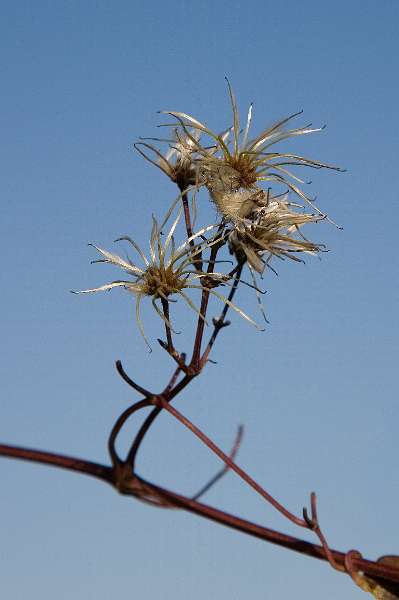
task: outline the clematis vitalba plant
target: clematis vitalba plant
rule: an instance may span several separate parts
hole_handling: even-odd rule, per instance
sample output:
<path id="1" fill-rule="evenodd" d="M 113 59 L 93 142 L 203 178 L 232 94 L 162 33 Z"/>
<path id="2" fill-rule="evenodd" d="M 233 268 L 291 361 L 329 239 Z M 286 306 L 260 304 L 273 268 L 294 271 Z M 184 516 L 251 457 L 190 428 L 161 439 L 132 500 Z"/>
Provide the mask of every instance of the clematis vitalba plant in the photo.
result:
<path id="1" fill-rule="evenodd" d="M 309 507 L 297 514 L 290 511 L 238 465 L 235 459 L 243 435 L 240 428 L 231 452 L 226 453 L 192 422 L 173 406 L 174 399 L 204 371 L 221 331 L 231 323 L 226 318 L 232 312 L 266 333 L 269 325 L 260 326 L 251 314 L 246 314 L 236 303 L 236 293 L 254 292 L 263 320 L 268 323 L 260 296 L 264 295 L 258 280 L 276 271 L 279 261 L 289 259 L 292 265 L 327 251 L 323 243 L 308 238 L 308 230 L 322 221 L 334 223 L 303 190 L 306 181 L 298 175 L 305 169 L 343 170 L 330 164 L 298 154 L 284 144 L 300 141 L 324 128 L 302 125 L 292 128 L 290 123 L 302 113 L 283 118 L 252 136 L 252 105 L 241 129 L 237 100 L 228 81 L 230 111 L 217 125 L 217 134 L 201 120 L 177 110 L 163 111 L 173 122 L 160 125 L 172 133 L 163 137 L 142 138 L 134 145 L 140 154 L 167 177 L 178 188 L 178 195 L 160 222 L 153 217 L 149 229 L 149 255 L 145 253 L 134 240 L 134 232 L 120 232 L 117 241 L 123 242 L 135 256 L 125 258 L 98 245 L 91 244 L 100 257 L 92 262 L 104 263 L 123 272 L 117 279 L 74 293 L 89 294 L 117 289 L 125 290 L 135 303 L 136 323 L 145 343 L 150 346 L 140 312 L 141 302 L 151 302 L 160 330 L 158 341 L 173 365 L 169 379 L 162 386 L 157 379 L 154 365 L 153 389 L 146 389 L 126 372 L 120 361 L 116 361 L 117 371 L 124 381 L 140 397 L 124 410 L 111 427 L 108 439 L 109 465 L 43 451 L 0 444 L 0 455 L 42 463 L 92 476 L 111 485 L 120 493 L 165 509 L 171 508 L 185 510 L 257 538 L 327 561 L 335 569 L 347 574 L 362 589 L 384 600 L 399 598 L 399 560 L 397 556 L 386 556 L 376 561 L 365 560 L 358 551 L 340 552 L 330 548 L 320 526 L 315 493 L 311 493 Z M 137 473 L 136 460 L 145 436 L 159 417 L 166 414 L 177 420 L 213 452 L 223 463 L 222 469 L 193 496 L 189 497 L 157 485 Z M 233 472 L 266 502 L 293 524 L 314 534 L 318 543 L 313 543 L 275 531 L 202 502 L 202 496 L 229 471 Z M 193 318 L 194 332 L 191 356 L 183 349 L 177 349 L 175 323 L 186 309 Z M 143 418 L 124 455 L 116 448 L 120 433 L 134 414 L 136 420 Z M 206 222 L 204 203 L 210 203 L 216 213 L 215 222 Z M 216 302 L 217 315 L 209 316 Z"/>

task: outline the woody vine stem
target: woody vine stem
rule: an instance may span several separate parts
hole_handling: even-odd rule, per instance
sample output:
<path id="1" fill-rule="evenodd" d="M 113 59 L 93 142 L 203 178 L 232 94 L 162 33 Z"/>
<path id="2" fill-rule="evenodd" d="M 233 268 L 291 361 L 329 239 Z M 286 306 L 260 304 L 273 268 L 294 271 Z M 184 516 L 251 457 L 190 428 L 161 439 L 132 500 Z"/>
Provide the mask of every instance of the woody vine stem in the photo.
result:
<path id="1" fill-rule="evenodd" d="M 111 465 L 98 464 L 82 459 L 37 450 L 0 444 L 0 456 L 46 464 L 95 477 L 113 486 L 118 492 L 162 508 L 185 510 L 241 532 L 330 563 L 333 568 L 348 574 L 356 581 L 357 573 L 389 582 L 399 582 L 399 569 L 391 564 L 366 560 L 356 551 L 342 552 L 330 548 L 319 523 L 315 493 L 310 494 L 310 509 L 304 508 L 301 515 L 293 514 L 234 461 L 243 435 L 240 427 L 230 454 L 226 454 L 209 437 L 172 405 L 173 400 L 205 369 L 213 347 L 222 329 L 229 325 L 228 314 L 232 309 L 253 324 L 253 320 L 234 304 L 236 292 L 242 283 L 254 289 L 263 315 L 256 275 L 271 267 L 270 260 L 277 258 L 299 260 L 298 253 L 318 253 L 324 246 L 308 241 L 298 229 L 305 224 L 330 219 L 316 208 L 313 202 L 294 182 L 304 182 L 287 170 L 287 166 L 334 169 L 338 168 L 291 153 L 270 153 L 269 148 L 275 142 L 316 131 L 309 126 L 288 130 L 284 128 L 289 119 L 282 120 L 252 140 L 248 138 L 252 115 L 250 108 L 244 130 L 240 129 L 237 106 L 234 95 L 228 82 L 234 124 L 218 135 L 186 113 L 168 112 L 175 120 L 170 148 L 164 156 L 155 145 L 142 141 L 135 146 L 142 155 L 165 173 L 178 187 L 180 193 L 160 226 L 154 218 L 150 241 L 151 255 L 149 260 L 131 238 L 124 237 L 142 257 L 144 268 L 96 246 L 101 256 L 100 260 L 120 267 L 134 279 L 115 282 L 82 292 L 95 292 L 121 286 L 135 295 L 138 326 L 147 344 L 140 316 L 140 303 L 143 298 L 149 298 L 163 323 L 166 338 L 157 340 L 176 366 L 162 391 L 145 389 L 127 373 L 119 359 L 115 367 L 121 377 L 140 398 L 125 409 L 113 425 L 107 442 Z M 144 439 L 156 420 L 165 412 L 189 430 L 223 462 L 221 470 L 192 497 L 187 497 L 146 480 L 136 472 L 136 459 Z M 201 502 L 202 496 L 228 471 L 232 471 L 287 519 L 300 528 L 313 532 L 319 543 L 313 543 L 275 531 Z M 171 315 L 171 298 L 174 294 L 197 313 L 191 358 L 176 348 Z M 220 216 L 220 221 L 195 232 L 193 202 L 201 187 L 207 191 Z M 116 440 L 129 418 L 141 419 L 142 410 L 152 408 L 151 412 L 144 417 L 126 455 L 122 458 L 116 449 Z M 212 320 L 211 334 L 205 337 L 211 295 L 222 303 L 221 315 Z M 227 246 L 235 262 L 231 270 L 223 274 L 216 270 Z M 185 242 L 176 249 L 174 237 L 182 215 L 184 216 Z M 264 181 L 271 185 L 284 185 L 289 191 L 273 195 L 270 187 L 264 192 L 258 185 Z M 288 200 L 288 193 L 292 193 L 313 209 L 311 213 L 298 209 L 299 205 Z M 250 270 L 253 285 L 241 280 L 245 269 Z M 194 290 L 199 294 L 199 309 L 188 294 Z M 165 238 L 162 230 L 171 217 L 174 222 Z M 222 287 L 230 290 L 224 296 L 217 290 Z M 207 137 L 209 144 L 202 142 L 200 137 Z"/>

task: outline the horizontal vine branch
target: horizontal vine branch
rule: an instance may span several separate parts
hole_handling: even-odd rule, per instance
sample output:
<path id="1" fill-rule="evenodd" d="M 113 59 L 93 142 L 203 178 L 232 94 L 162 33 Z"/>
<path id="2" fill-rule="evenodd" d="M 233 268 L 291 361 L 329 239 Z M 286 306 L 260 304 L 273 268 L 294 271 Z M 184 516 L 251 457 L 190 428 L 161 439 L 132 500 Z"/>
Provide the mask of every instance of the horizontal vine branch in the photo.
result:
<path id="1" fill-rule="evenodd" d="M 324 548 L 318 545 L 262 526 L 171 491 L 136 476 L 137 482 L 137 487 L 145 486 L 151 489 L 154 495 L 158 495 L 166 500 L 172 505 L 246 534 L 285 548 L 320 560 L 327 561 Z M 115 471 L 112 467 L 69 456 L 60 455 L 53 453 L 0 444 L 0 456 L 35 462 L 76 472 L 97 478 L 117 488 Z M 354 567 L 372 577 L 378 577 L 394 582 L 399 582 L 399 570 L 385 565 L 362 558 L 358 558 L 354 560 Z M 346 553 L 331 549 L 334 558 L 340 566 L 344 567 Z M 126 495 L 131 495 L 126 490 L 120 492 Z"/>

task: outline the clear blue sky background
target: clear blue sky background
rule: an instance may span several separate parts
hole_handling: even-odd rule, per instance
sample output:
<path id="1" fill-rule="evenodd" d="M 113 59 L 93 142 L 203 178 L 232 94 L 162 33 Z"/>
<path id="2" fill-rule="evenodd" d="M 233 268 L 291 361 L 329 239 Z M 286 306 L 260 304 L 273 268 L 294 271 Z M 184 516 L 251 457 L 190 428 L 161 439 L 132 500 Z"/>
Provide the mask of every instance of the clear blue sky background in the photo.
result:
<path id="1" fill-rule="evenodd" d="M 231 124 L 224 75 L 231 77 L 243 113 L 254 100 L 254 131 L 303 107 L 304 123 L 329 124 L 324 132 L 287 144 L 283 147 L 349 168 L 347 173 L 311 173 L 319 206 L 345 227 L 342 232 L 323 222 L 312 234 L 332 250 L 320 260 L 310 258 L 305 265 L 281 264 L 278 278 L 267 274 L 267 309 L 271 324 L 262 335 L 238 318 L 222 335 L 212 357 L 216 360 L 175 404 L 227 450 L 238 423 L 245 423 L 246 435 L 237 461 L 292 510 L 299 514 L 312 489 L 318 492 L 321 522 L 331 545 L 345 551 L 355 546 L 370 558 L 398 552 L 399 526 L 397 358 L 398 263 L 397 259 L 398 187 L 398 43 L 399 5 L 396 1 L 278 2 L 97 2 L 2 2 L 0 25 L 1 63 L 1 297 L 2 335 L 0 440 L 107 462 L 106 439 L 111 423 L 132 399 L 130 391 L 116 375 L 113 364 L 118 357 L 143 384 L 160 388 L 172 368 L 160 349 L 148 354 L 135 326 L 132 300 L 122 292 L 86 297 L 73 296 L 69 292 L 109 281 L 118 274 L 105 266 L 88 264 L 93 255 L 87 241 L 110 247 L 114 238 L 128 233 L 146 246 L 152 211 L 161 216 L 176 194 L 172 184 L 131 149 L 139 135 L 157 135 L 158 109 L 184 110 L 219 130 Z M 0 565 L 2 596 L 8 600 L 75 600 L 129 598 L 256 600 L 268 598 L 357 599 L 364 593 L 323 564 L 176 511 L 161 511 L 120 496 L 97 481 L 49 468 L 3 459 L 0 463 Z M 147 477 L 190 495 L 219 467 L 216 459 L 167 415 L 154 428 L 141 454 L 139 471 Z M 205 500 L 257 522 L 297 535 L 302 535 L 232 475 L 228 475 Z M 154 339 L 162 329 L 150 311 L 143 311 L 147 332 Z M 250 290 L 242 290 L 238 304 L 255 314 L 257 305 Z M 203 206 L 202 219 L 214 219 L 213 208 Z M 181 337 L 181 349 L 189 348 L 189 335 Z M 187 329 L 188 315 L 179 324 Z"/>

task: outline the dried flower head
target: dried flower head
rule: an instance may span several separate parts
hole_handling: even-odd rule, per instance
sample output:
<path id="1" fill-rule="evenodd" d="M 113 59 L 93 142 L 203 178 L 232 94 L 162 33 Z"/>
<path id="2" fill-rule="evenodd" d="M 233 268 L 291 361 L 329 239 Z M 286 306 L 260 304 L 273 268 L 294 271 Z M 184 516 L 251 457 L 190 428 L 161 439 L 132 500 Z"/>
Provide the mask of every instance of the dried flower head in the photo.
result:
<path id="1" fill-rule="evenodd" d="M 272 182 L 284 185 L 311 205 L 316 212 L 321 213 L 313 204 L 312 200 L 295 184 L 307 183 L 290 171 L 290 167 L 304 166 L 316 169 L 326 168 L 341 171 L 340 168 L 292 153 L 271 152 L 269 147 L 285 139 L 320 131 L 324 128 L 311 128 L 311 124 L 293 129 L 285 129 L 285 125 L 302 111 L 281 120 L 263 131 L 253 139 L 248 138 L 252 117 L 252 104 L 249 108 L 245 128 L 241 131 L 236 100 L 229 82 L 227 81 L 233 116 L 233 126 L 228 130 L 231 134 L 231 143 L 224 137 L 215 133 L 205 125 L 186 113 L 171 111 L 165 111 L 176 119 L 196 149 L 198 157 L 195 159 L 197 163 L 200 183 L 206 186 L 220 213 L 226 218 L 233 221 L 248 216 L 260 198 L 258 183 L 263 182 Z M 209 136 L 217 146 L 217 151 L 210 152 L 190 133 L 189 128 L 193 128 L 198 131 Z"/>
<path id="2" fill-rule="evenodd" d="M 192 242 L 212 229 L 213 225 L 204 228 L 189 238 L 177 248 L 175 247 L 174 233 L 181 216 L 180 210 L 162 244 L 162 230 L 170 214 L 171 210 L 160 227 L 154 217 L 150 240 L 150 256 L 149 260 L 134 240 L 126 235 L 114 241 L 125 240 L 131 244 L 143 261 L 145 267 L 139 267 L 129 259 L 125 260 L 119 256 L 90 243 L 100 254 L 102 258 L 92 262 L 103 262 L 118 266 L 131 276 L 133 280 L 117 280 L 95 288 L 78 291 L 73 293 L 90 293 L 110 290 L 116 287 L 122 287 L 136 296 L 136 318 L 141 334 L 148 345 L 140 315 L 140 307 L 142 299 L 146 296 L 151 298 L 152 305 L 159 316 L 173 330 L 171 323 L 157 304 L 156 300 L 170 301 L 170 296 L 179 295 L 195 312 L 200 313 L 184 290 L 187 288 L 198 287 L 193 284 L 205 275 L 197 271 L 193 266 L 195 259 L 203 250 L 211 245 L 206 242 L 191 246 Z"/>
<path id="3" fill-rule="evenodd" d="M 135 143 L 134 147 L 144 158 L 163 171 L 173 182 L 177 184 L 181 192 L 186 191 L 192 186 L 199 187 L 198 168 L 199 150 L 205 152 L 207 156 L 211 156 L 218 151 L 218 144 L 213 144 L 204 148 L 200 145 L 201 130 L 197 128 L 188 128 L 181 126 L 173 126 L 172 139 L 158 138 L 140 138 L 142 141 Z M 147 143 L 148 141 L 160 143 L 168 143 L 169 149 L 164 155 L 155 145 Z M 224 142 L 229 134 L 229 129 L 219 134 L 219 138 Z M 148 150 L 156 157 L 154 159 L 147 155 Z M 170 124 L 166 125 L 159 125 L 159 127 L 170 126 Z"/>
<path id="4" fill-rule="evenodd" d="M 169 149 L 164 155 L 159 151 L 157 147 L 144 141 L 142 142 L 137 142 L 134 146 L 141 155 L 147 160 L 163 171 L 173 182 L 177 184 L 180 190 L 183 191 L 196 183 L 197 177 L 196 175 L 197 171 L 196 166 L 193 160 L 193 154 L 195 153 L 201 134 L 199 130 L 191 130 L 186 133 L 178 127 L 173 129 L 173 139 L 147 138 L 140 138 L 146 140 L 157 142 L 165 142 L 169 144 Z M 154 161 L 142 148 L 148 150 L 155 155 L 156 159 Z"/>
<path id="5" fill-rule="evenodd" d="M 252 216 L 251 220 L 246 220 L 232 229 L 229 235 L 228 240 L 230 250 L 236 257 L 239 262 L 247 262 L 250 268 L 259 273 L 263 272 L 265 267 L 274 256 L 283 259 L 287 257 L 295 261 L 302 262 L 296 254 L 304 252 L 314 254 L 320 251 L 323 246 L 307 240 L 300 232 L 300 228 L 303 224 L 320 221 L 323 216 L 303 213 L 292 209 L 299 206 L 288 201 L 288 195 L 271 197 L 269 193 L 267 204 L 257 210 Z M 266 260 L 262 257 L 266 254 Z"/>

